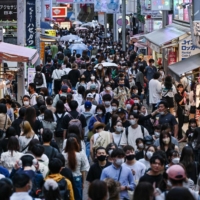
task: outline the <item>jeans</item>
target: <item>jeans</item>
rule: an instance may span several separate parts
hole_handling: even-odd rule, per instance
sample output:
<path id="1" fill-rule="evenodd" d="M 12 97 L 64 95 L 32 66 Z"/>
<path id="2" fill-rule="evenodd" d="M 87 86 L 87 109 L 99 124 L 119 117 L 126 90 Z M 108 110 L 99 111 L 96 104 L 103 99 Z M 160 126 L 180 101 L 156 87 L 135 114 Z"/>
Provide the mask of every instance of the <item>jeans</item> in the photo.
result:
<path id="1" fill-rule="evenodd" d="M 86 155 L 88 159 L 89 162 L 90 152 L 90 142 L 85 142 L 86 150 Z"/>
<path id="2" fill-rule="evenodd" d="M 50 97 L 52 94 L 52 82 L 47 82 L 47 87 L 49 94 Z"/>
<path id="3" fill-rule="evenodd" d="M 73 177 L 74 181 L 74 187 L 75 185 L 74 190 L 74 192 L 75 200 L 82 200 L 82 192 L 83 194 L 82 185 L 82 176 L 75 176 L 77 177 Z"/>

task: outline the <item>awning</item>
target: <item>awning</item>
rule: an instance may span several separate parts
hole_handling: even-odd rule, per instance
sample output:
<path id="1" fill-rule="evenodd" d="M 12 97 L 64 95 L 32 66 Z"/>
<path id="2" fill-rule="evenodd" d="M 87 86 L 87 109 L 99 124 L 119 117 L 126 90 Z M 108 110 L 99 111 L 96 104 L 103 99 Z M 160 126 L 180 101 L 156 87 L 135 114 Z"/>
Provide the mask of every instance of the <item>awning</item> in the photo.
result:
<path id="1" fill-rule="evenodd" d="M 0 58 L 1 60 L 17 62 L 31 62 L 33 65 L 36 62 L 39 57 L 39 54 L 38 54 L 36 49 L 33 49 L 21 46 L 11 44 L 2 42 L 0 42 Z"/>
<path id="2" fill-rule="evenodd" d="M 54 42 L 58 40 L 58 38 L 57 37 L 51 36 L 44 34 L 40 34 L 40 41 L 45 42 Z"/>
<path id="3" fill-rule="evenodd" d="M 189 36 L 190 28 L 184 27 L 173 23 L 163 28 L 157 30 L 143 36 L 146 38 L 146 39 L 155 45 L 156 45 L 160 48 L 165 44 L 170 42 L 171 41 L 176 39 L 183 35 L 188 34 Z"/>
<path id="4" fill-rule="evenodd" d="M 198 54 L 197 54 L 181 61 L 173 64 L 169 66 L 169 69 L 173 72 L 180 77 L 183 74 L 193 70 L 200 67 L 200 53 Z"/>
<path id="5" fill-rule="evenodd" d="M 136 43 L 138 42 L 134 43 L 134 47 L 135 46 L 139 48 L 146 48 L 147 46 L 147 44 L 143 43 Z"/>

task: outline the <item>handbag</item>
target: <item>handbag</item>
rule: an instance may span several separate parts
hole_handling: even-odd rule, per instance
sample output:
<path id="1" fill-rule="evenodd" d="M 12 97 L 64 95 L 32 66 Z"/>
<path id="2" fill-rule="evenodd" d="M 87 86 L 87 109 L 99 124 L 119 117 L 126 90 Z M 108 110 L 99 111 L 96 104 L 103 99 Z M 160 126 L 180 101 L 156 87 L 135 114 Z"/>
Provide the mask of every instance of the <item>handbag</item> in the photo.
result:
<path id="1" fill-rule="evenodd" d="M 0 129 L 0 138 L 3 138 L 5 134 L 6 125 L 7 121 L 7 113 L 6 116 L 4 127 L 3 129 Z"/>

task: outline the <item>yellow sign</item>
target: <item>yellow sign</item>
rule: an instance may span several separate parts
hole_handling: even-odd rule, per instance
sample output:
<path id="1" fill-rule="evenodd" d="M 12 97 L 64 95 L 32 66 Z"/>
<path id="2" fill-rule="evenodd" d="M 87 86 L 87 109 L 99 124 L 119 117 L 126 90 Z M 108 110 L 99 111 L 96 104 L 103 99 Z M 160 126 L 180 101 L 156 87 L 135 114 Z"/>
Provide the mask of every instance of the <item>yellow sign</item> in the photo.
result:
<path id="1" fill-rule="evenodd" d="M 51 36 L 56 37 L 56 30 L 45 30 L 45 35 L 47 35 Z"/>
<path id="2" fill-rule="evenodd" d="M 40 58 L 43 62 L 44 59 L 45 53 L 45 42 L 40 42 Z"/>

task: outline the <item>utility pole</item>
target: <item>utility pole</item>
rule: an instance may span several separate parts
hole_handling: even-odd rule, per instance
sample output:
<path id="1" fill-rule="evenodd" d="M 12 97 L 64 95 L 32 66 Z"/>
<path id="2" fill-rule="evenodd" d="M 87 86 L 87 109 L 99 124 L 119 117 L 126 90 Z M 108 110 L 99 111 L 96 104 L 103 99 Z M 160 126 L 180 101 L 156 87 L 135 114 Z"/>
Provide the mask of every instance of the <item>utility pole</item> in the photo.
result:
<path id="1" fill-rule="evenodd" d="M 126 0 L 122 0 L 122 50 L 125 51 L 126 49 Z"/>
<path id="2" fill-rule="evenodd" d="M 116 14 L 114 13 L 113 13 L 113 41 L 115 42 L 117 39 L 118 29 L 117 31 L 117 26 L 116 22 L 117 22 L 116 18 Z"/>
<path id="3" fill-rule="evenodd" d="M 107 37 L 107 14 L 108 13 L 104 12 L 104 26 L 105 30 L 104 32 L 106 39 Z"/>

